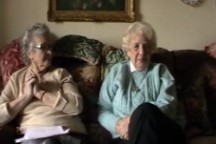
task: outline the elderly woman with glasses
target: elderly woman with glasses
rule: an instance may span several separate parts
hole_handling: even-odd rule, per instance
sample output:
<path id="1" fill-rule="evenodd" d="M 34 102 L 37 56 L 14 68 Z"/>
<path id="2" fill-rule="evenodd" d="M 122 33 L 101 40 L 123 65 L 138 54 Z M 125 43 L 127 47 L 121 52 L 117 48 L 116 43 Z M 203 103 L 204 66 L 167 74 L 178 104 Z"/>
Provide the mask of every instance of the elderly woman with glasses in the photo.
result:
<path id="1" fill-rule="evenodd" d="M 63 143 L 61 144 L 73 143 L 78 144 L 85 139 L 86 130 L 78 115 L 82 112 L 83 106 L 82 98 L 70 74 L 64 69 L 51 66 L 52 52 L 52 45 L 53 43 L 51 34 L 49 28 L 44 24 L 37 23 L 27 29 L 22 40 L 22 51 L 23 59 L 27 66 L 15 72 L 7 83 L 0 96 L 0 126 L 4 126 L 12 120 L 16 118 L 21 131 L 24 135 L 29 128 L 37 128 L 55 126 L 62 126 L 69 129 L 73 133 L 70 135 L 63 135 L 49 138 L 30 140 L 24 141 L 25 144 L 32 143 L 30 144 L 55 143 Z"/>
<path id="2" fill-rule="evenodd" d="M 105 79 L 101 87 L 99 100 L 100 110 L 99 117 L 98 119 L 101 125 L 110 132 L 113 138 L 112 144 L 185 144 L 185 137 L 181 126 L 177 122 L 177 103 L 174 79 L 165 65 L 158 63 L 152 63 L 150 60 L 152 52 L 156 47 L 156 39 L 155 34 L 150 24 L 137 22 L 129 26 L 125 32 L 123 38 L 123 48 L 128 58 L 128 60 L 120 62 L 113 66 L 108 75 Z"/>

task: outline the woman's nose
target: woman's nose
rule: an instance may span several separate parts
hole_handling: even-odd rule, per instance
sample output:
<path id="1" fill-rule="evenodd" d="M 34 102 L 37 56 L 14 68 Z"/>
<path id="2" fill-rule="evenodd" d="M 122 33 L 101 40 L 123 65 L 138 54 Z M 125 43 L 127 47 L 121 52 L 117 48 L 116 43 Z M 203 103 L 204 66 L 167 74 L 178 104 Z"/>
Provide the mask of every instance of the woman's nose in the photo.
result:
<path id="1" fill-rule="evenodd" d="M 145 48 L 142 46 L 140 46 L 139 49 L 139 54 L 144 54 L 145 52 Z"/>

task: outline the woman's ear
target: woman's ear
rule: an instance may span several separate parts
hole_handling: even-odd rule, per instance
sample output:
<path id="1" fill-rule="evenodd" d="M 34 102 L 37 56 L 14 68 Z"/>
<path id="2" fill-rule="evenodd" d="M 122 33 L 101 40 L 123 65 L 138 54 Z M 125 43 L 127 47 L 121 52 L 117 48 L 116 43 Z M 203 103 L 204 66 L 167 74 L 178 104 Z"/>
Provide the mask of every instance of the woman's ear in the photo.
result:
<path id="1" fill-rule="evenodd" d="M 27 51 L 26 54 L 29 59 L 32 59 L 32 53 L 29 51 Z"/>

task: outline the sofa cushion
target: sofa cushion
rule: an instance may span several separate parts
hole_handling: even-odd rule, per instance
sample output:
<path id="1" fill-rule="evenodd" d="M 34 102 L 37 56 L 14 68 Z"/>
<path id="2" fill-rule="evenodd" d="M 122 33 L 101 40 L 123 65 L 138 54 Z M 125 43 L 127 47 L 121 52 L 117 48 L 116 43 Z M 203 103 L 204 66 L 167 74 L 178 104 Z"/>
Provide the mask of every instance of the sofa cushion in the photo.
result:
<path id="1" fill-rule="evenodd" d="M 106 77 L 113 65 L 121 61 L 124 61 L 126 59 L 125 56 L 124 51 L 123 53 L 122 49 L 120 49 L 113 47 L 109 46 L 105 46 L 103 49 L 102 54 L 102 65 L 101 63 L 102 69 L 101 76 L 101 80 L 102 82 L 105 77 Z"/>
<path id="2" fill-rule="evenodd" d="M 200 123 L 202 119 L 203 123 L 203 130 L 205 127 L 205 132 L 209 132 L 214 133 L 216 130 L 216 104 L 215 106 L 216 100 L 216 60 L 212 60 L 201 65 L 199 69 L 195 75 L 191 85 L 191 89 L 193 89 L 193 94 L 191 94 L 191 98 L 193 95 L 193 100 L 190 101 L 194 103 L 190 103 L 186 105 L 190 106 L 191 110 L 199 110 L 200 114 L 201 117 L 197 118 L 196 123 L 199 119 Z M 189 116 L 194 119 L 195 119 L 194 115 L 196 111 L 190 111 Z M 189 99 L 189 98 L 185 99 L 188 103 Z"/>
<path id="3" fill-rule="evenodd" d="M 187 122 L 186 127 L 187 137 L 191 137 L 199 135 L 210 135 L 214 134 L 214 130 L 213 125 L 215 125 L 211 119 L 216 119 L 209 116 L 210 112 L 215 111 L 215 108 L 209 106 L 209 102 L 216 103 L 212 94 L 209 94 L 210 82 L 209 75 L 213 75 L 214 72 L 211 72 L 214 64 L 207 69 L 206 64 L 210 63 L 215 61 L 207 55 L 204 51 L 190 50 L 178 50 L 173 52 L 174 53 L 175 71 L 175 76 L 177 89 L 177 93 L 179 100 L 183 102 L 185 110 L 186 118 Z"/>
<path id="4" fill-rule="evenodd" d="M 75 82 L 77 83 L 79 90 L 83 97 L 84 103 L 84 109 L 83 120 L 89 122 L 97 122 L 97 103 L 100 86 L 101 70 L 100 66 L 92 65 L 88 65 L 90 64 L 82 60 L 76 58 L 58 57 L 54 57 L 53 60 L 53 65 L 60 67 L 66 68 L 72 75 Z"/>
<path id="5" fill-rule="evenodd" d="M 174 75 L 174 64 L 173 57 L 173 53 L 164 48 L 157 48 L 157 50 L 156 48 L 152 54 L 151 59 L 151 61 L 157 63 L 161 63 L 165 64 L 171 73 L 172 74 Z"/>
<path id="6" fill-rule="evenodd" d="M 186 91 L 185 89 L 185 92 L 184 96 L 185 96 L 184 100 L 185 112 L 187 120 L 186 131 L 187 137 L 192 137 L 200 135 L 212 135 L 213 133 L 212 127 L 208 117 L 208 109 L 205 96 L 205 93 L 203 93 L 203 89 L 198 89 L 198 87 L 190 86 L 189 85 Z"/>
<path id="7" fill-rule="evenodd" d="M 86 64 L 73 68 L 69 68 L 74 78 L 74 79 L 78 85 L 81 94 L 82 94 L 84 101 L 84 108 L 85 116 L 83 120 L 87 123 L 97 122 L 98 112 L 98 106 L 97 104 L 100 86 L 100 67 L 98 66 L 94 66 Z"/>
<path id="8" fill-rule="evenodd" d="M 92 65 L 95 65 L 99 63 L 100 62 L 101 54 L 102 49 L 104 45 L 100 41 L 93 39 L 89 39 L 83 36 L 77 35 L 66 35 L 58 40 L 54 46 L 53 51 L 55 56 L 60 56 L 74 58 L 80 59 L 85 61 Z"/>
<path id="9" fill-rule="evenodd" d="M 2 47 L 4 48 L 1 49 L 0 58 L 0 67 L 2 75 L 3 80 L 3 84 L 5 85 L 9 79 L 12 73 L 21 68 L 25 66 L 25 65 L 22 60 L 21 54 L 21 50 L 20 39 L 15 39 L 17 40 L 14 40 L 10 43 Z"/>

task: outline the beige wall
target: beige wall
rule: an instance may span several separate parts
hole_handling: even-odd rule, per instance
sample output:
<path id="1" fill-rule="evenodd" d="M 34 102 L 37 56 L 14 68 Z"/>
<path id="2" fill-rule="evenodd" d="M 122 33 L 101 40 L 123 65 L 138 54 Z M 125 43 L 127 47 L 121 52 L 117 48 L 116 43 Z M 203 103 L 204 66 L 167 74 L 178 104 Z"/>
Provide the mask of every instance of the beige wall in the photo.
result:
<path id="1" fill-rule="evenodd" d="M 3 29 L 2 31 L 3 27 L 2 25 L 3 23 L 2 19 L 3 15 L 3 12 L 2 14 L 3 9 L 2 11 L 3 7 L 2 2 L 0 2 L 0 46 L 2 44 L 4 40 L 3 41 L 3 37 L 4 33 L 3 35 Z"/>
<path id="2" fill-rule="evenodd" d="M 206 45 L 216 40 L 216 11 L 215 0 L 204 0 L 204 2 L 201 6 L 196 8 L 185 5 L 179 0 L 136 0 L 137 2 L 136 7 L 138 12 L 137 13 L 141 20 L 145 20 L 152 24 L 156 31 L 158 36 L 158 46 L 170 49 L 202 49 Z M 1 15 L 0 24 L 0 45 L 5 44 L 15 38 L 19 37 L 28 26 L 36 22 L 43 22 L 48 24 L 53 32 L 60 36 L 67 34 L 75 34 L 84 35 L 90 38 L 98 39 L 106 44 L 121 47 L 121 37 L 124 30 L 130 23 L 110 23 L 106 22 L 102 23 L 88 22 L 68 22 L 56 23 L 47 21 L 48 0 L 0 0 L 0 17 Z"/>

